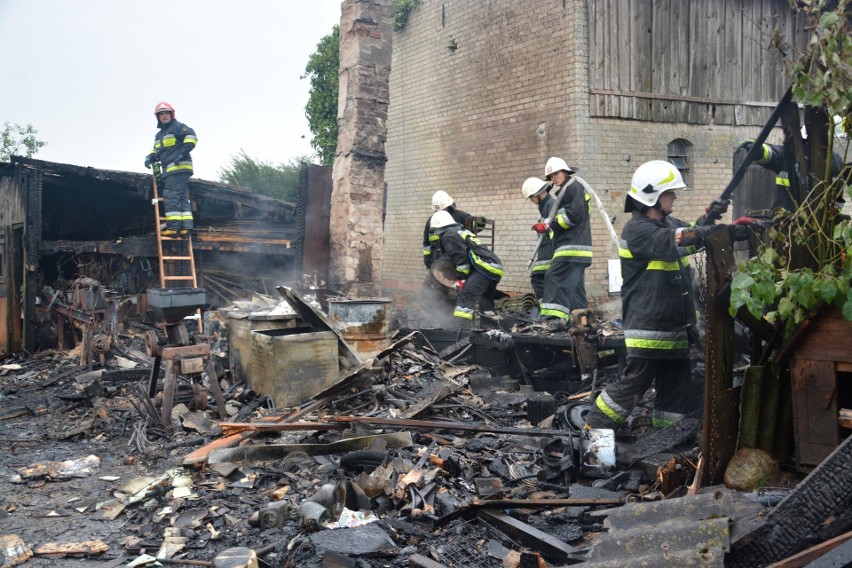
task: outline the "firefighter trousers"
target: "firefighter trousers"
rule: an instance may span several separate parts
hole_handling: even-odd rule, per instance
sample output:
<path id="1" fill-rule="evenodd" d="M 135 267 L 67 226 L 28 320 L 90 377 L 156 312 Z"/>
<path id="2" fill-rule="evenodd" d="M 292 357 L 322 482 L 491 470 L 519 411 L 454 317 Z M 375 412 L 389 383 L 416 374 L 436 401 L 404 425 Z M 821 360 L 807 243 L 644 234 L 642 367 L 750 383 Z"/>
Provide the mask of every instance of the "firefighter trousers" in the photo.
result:
<path id="1" fill-rule="evenodd" d="M 163 195 L 166 229 L 172 230 L 193 229 L 193 219 L 188 191 L 188 183 L 193 172 L 176 172 L 163 177 Z"/>
<path id="2" fill-rule="evenodd" d="M 584 282 L 584 274 L 587 264 L 565 260 L 558 257 L 553 259 L 545 275 L 543 295 L 540 304 L 542 317 L 570 319 L 570 311 L 588 307 Z"/>
<path id="3" fill-rule="evenodd" d="M 499 280 L 492 280 L 474 269 L 471 274 L 466 280 L 464 287 L 458 293 L 456 306 L 453 314 L 457 327 L 469 327 L 473 322 L 476 307 L 478 302 L 482 311 L 492 310 L 494 306 L 494 297 Z"/>
<path id="4" fill-rule="evenodd" d="M 653 406 L 653 425 L 659 427 L 668 426 L 684 418 L 691 412 L 697 409 L 700 399 L 693 390 L 691 375 L 691 367 L 689 359 L 647 359 L 628 357 L 622 377 L 619 381 L 606 387 L 596 399 L 586 419 L 588 424 L 595 428 L 613 428 L 618 425 L 625 424 L 630 413 L 639 403 L 647 390 L 656 382 L 656 395 Z"/>

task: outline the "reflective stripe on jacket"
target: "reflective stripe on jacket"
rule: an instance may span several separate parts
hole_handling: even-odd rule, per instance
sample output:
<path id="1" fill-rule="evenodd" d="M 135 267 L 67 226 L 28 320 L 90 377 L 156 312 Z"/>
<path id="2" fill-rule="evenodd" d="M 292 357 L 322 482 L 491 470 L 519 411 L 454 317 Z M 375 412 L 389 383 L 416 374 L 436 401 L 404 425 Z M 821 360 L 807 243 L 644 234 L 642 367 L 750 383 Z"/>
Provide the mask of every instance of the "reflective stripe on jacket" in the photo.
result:
<path id="1" fill-rule="evenodd" d="M 179 172 L 193 172 L 193 166 L 190 153 L 195 147 L 197 143 L 197 138 L 194 130 L 186 125 L 175 120 L 171 120 L 167 125 L 161 127 L 155 135 L 155 141 L 152 153 L 162 167 L 164 176 Z"/>
<path id="2" fill-rule="evenodd" d="M 442 252 L 451 258 L 456 267 L 457 275 L 460 279 L 465 279 L 474 269 L 489 279 L 499 281 L 503 275 L 503 267 L 501 261 L 497 255 L 485 246 L 475 234 L 457 224 L 438 229 L 441 239 Z"/>
<path id="3" fill-rule="evenodd" d="M 563 198 L 551 224 L 552 236 L 554 251 L 552 258 L 585 264 L 591 264 L 593 254 L 592 247 L 590 216 L 590 197 L 579 183 L 574 183 L 561 190 L 569 192 Z M 542 218 L 547 218 L 554 199 L 553 195 L 549 195 L 539 203 L 539 211 Z"/>

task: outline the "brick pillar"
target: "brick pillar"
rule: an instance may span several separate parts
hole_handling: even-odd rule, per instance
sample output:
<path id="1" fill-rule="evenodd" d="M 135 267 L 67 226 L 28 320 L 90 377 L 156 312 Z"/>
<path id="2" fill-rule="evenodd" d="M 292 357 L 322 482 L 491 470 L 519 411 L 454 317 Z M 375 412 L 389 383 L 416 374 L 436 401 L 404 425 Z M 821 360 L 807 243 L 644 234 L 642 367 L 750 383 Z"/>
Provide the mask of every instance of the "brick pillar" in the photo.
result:
<path id="1" fill-rule="evenodd" d="M 331 255 L 329 279 L 331 287 L 351 297 L 379 296 L 382 288 L 383 249 L 384 173 L 386 158 L 385 149 L 392 39 L 392 0 L 344 0 L 340 28 L 340 69 L 338 111 L 338 140 L 333 172 L 333 188 L 331 200 Z"/>

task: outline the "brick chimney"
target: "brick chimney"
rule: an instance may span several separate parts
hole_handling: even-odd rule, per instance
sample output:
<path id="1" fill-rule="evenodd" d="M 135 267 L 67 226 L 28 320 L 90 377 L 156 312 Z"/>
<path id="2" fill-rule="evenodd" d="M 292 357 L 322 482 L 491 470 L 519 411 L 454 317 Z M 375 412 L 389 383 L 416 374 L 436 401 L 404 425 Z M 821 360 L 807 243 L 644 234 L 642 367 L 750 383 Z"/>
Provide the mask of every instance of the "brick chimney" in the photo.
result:
<path id="1" fill-rule="evenodd" d="M 333 188 L 331 202 L 330 237 L 331 241 L 330 286 L 350 297 L 365 297 L 382 295 L 384 186 L 386 126 L 389 97 L 389 81 L 391 62 L 393 1 L 389 0 L 344 0 L 340 28 L 340 69 L 338 111 L 338 140 L 333 172 Z"/>

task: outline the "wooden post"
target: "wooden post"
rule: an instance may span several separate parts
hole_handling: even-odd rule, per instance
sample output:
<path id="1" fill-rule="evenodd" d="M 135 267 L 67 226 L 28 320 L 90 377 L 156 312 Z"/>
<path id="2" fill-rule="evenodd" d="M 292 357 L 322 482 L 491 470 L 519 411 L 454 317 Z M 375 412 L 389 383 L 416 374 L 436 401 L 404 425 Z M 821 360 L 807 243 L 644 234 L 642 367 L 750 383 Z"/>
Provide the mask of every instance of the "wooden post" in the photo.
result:
<path id="1" fill-rule="evenodd" d="M 730 296 L 729 284 L 735 264 L 733 257 L 733 247 L 726 229 L 709 234 L 706 245 L 706 279 L 707 283 L 706 306 L 705 362 L 706 366 L 704 416 L 702 439 L 705 458 L 702 484 L 709 485 L 721 483 L 725 469 L 736 448 L 739 414 L 740 387 L 733 388 L 733 342 L 734 320 L 729 314 Z"/>

